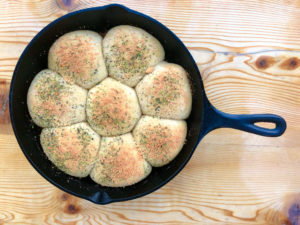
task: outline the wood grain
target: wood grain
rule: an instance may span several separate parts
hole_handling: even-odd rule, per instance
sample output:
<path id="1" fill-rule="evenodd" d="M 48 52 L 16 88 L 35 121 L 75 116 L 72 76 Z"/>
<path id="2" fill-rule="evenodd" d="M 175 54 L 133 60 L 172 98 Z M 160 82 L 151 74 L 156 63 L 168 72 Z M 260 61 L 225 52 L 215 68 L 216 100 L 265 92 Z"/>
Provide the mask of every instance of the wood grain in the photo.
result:
<path id="1" fill-rule="evenodd" d="M 35 34 L 54 19 L 73 10 L 112 3 L 114 1 L 82 0 L 76 1 L 32 0 L 14 1 L 0 0 L 0 13 L 0 224 L 130 224 L 199 224 L 208 225 L 223 224 L 234 225 L 245 224 L 296 225 L 300 224 L 300 137 L 300 2 L 291 0 L 245 1 L 188 1 L 165 1 L 151 0 L 144 2 L 130 0 L 117 2 L 156 18 L 174 31 L 188 47 L 200 68 L 208 98 L 219 109 L 229 113 L 274 113 L 283 116 L 287 121 L 288 127 L 286 133 L 278 138 L 267 138 L 229 129 L 219 129 L 208 134 L 199 145 L 192 159 L 180 174 L 168 184 L 154 193 L 136 200 L 104 206 L 99 206 L 62 192 L 43 179 L 29 164 L 21 152 L 11 129 L 8 110 L 8 90 L 13 71 L 20 54 Z"/>

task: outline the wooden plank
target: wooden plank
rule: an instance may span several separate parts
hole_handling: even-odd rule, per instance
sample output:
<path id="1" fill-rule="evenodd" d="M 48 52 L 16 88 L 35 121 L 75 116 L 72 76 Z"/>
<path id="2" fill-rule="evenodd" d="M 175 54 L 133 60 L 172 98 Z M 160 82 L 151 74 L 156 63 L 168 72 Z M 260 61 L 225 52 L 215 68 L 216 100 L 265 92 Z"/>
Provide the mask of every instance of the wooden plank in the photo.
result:
<path id="1" fill-rule="evenodd" d="M 300 104 L 300 38 L 300 4 L 296 1 L 225 1 L 164 1 L 150 0 L 144 3 L 136 0 L 118 1 L 120 3 L 158 19 L 178 35 L 188 47 L 195 59 L 202 74 L 205 89 L 210 100 L 217 108 L 229 113 L 276 113 L 287 119 L 288 127 L 286 133 L 280 138 L 267 138 L 229 129 L 219 129 L 208 134 L 199 145 L 191 160 L 181 173 L 167 185 L 154 193 L 136 200 L 104 206 L 99 206 L 62 192 L 43 179 L 30 165 L 19 148 L 11 128 L 8 109 L 8 94 L 11 77 L 18 58 L 32 37 L 52 20 L 73 10 L 112 3 L 111 1 L 96 0 L 62 1 L 58 4 L 53 0 L 0 1 L 0 102 L 0 224 L 173 224 L 201 224 L 205 225 L 226 224 L 230 225 L 247 224 L 300 225 L 300 178 L 299 174 L 300 164 L 300 114 L 299 110 Z"/>

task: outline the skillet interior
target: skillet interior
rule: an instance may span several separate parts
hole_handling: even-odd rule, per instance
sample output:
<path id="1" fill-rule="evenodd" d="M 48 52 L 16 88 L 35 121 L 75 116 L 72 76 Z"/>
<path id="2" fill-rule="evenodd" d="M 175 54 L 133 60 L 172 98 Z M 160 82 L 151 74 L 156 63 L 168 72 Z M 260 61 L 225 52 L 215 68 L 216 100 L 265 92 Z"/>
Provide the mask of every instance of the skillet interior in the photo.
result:
<path id="1" fill-rule="evenodd" d="M 150 17 L 128 9 L 120 5 L 107 5 L 109 6 L 87 9 L 75 12 L 62 17 L 53 22 L 43 29 L 30 43 L 24 51 L 17 64 L 12 80 L 10 92 L 10 115 L 15 134 L 20 146 L 28 160 L 39 173 L 50 182 L 61 189 L 76 196 L 84 198 L 99 204 L 105 204 L 110 202 L 121 201 L 137 198 L 152 192 L 165 184 L 179 172 L 189 160 L 198 142 L 203 114 L 203 102 L 204 94 L 202 82 L 198 68 L 189 52 L 182 42 L 170 31 L 166 27 Z M 93 182 L 89 177 L 81 179 L 67 175 L 54 167 L 52 163 L 47 159 L 41 147 L 39 139 L 41 129 L 32 123 L 29 115 L 26 102 L 26 97 L 29 86 L 32 80 L 37 73 L 43 69 L 47 68 L 47 57 L 49 48 L 56 39 L 63 34 L 74 30 L 83 29 L 93 30 L 99 32 L 103 35 L 110 28 L 122 24 L 127 24 L 137 26 L 144 29 L 156 37 L 163 44 L 166 54 L 166 61 L 179 64 L 187 70 L 190 76 L 193 89 L 193 101 L 192 112 L 187 121 L 188 125 L 188 136 L 185 144 L 181 152 L 172 162 L 165 166 L 160 168 L 154 168 L 151 174 L 144 180 L 134 185 L 123 188 L 111 188 L 103 187 Z"/>

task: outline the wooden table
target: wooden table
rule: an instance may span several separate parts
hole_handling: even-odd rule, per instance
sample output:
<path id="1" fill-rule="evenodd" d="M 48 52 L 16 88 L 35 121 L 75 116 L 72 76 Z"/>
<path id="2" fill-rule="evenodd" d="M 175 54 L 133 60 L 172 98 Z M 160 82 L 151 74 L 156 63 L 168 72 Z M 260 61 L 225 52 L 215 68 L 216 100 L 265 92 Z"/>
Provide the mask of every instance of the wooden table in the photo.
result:
<path id="1" fill-rule="evenodd" d="M 281 115 L 286 119 L 288 126 L 286 133 L 278 138 L 268 138 L 230 129 L 219 129 L 208 134 L 199 145 L 190 162 L 178 176 L 160 190 L 137 200 L 100 206 L 64 193 L 49 183 L 38 174 L 26 160 L 15 139 L 10 123 L 8 105 L 8 94 L 11 77 L 18 58 L 29 41 L 45 26 L 53 20 L 73 10 L 112 3 L 111 1 L 64 1 L 59 5 L 53 0 L 20 1 L 14 0 L 0 0 L 0 224 L 40 225 L 45 224 L 199 224 L 207 225 L 216 224 L 226 224 L 230 225 L 247 224 L 300 225 L 300 40 L 300 2 L 293 0 L 277 1 L 273 0 L 265 1 L 187 1 L 161 0 L 143 1 L 131 0 L 117 2 L 156 18 L 174 31 L 188 47 L 198 64 L 209 100 L 220 110 L 230 113 L 273 113 Z"/>

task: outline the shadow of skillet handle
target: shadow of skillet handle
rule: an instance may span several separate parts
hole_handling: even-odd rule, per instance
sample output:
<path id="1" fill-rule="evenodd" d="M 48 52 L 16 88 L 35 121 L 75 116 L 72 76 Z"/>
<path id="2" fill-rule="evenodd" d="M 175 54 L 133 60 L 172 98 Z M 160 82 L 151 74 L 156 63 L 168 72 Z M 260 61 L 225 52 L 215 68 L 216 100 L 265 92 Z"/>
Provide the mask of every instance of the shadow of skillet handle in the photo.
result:
<path id="1" fill-rule="evenodd" d="M 55 0 L 57 4 L 61 9 L 69 11 L 73 10 L 78 4 L 78 0 Z"/>
<path id="2" fill-rule="evenodd" d="M 234 114 L 230 114 L 222 112 L 217 109 L 205 98 L 204 101 L 204 118 L 200 136 L 201 138 L 209 132 L 215 129 L 220 128 L 232 128 L 263 136 L 270 137 L 276 137 L 281 135 L 285 132 L 286 128 L 286 124 L 285 120 L 281 117 L 277 115 L 271 114 L 249 114 L 251 115 L 243 114 L 238 115 Z M 266 128 L 256 125 L 254 125 L 258 122 L 262 122 L 273 123 L 275 124 L 275 128 L 269 129 L 271 128 Z"/>

